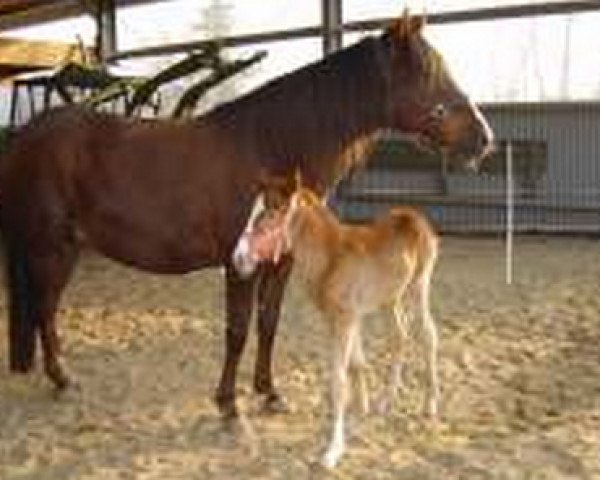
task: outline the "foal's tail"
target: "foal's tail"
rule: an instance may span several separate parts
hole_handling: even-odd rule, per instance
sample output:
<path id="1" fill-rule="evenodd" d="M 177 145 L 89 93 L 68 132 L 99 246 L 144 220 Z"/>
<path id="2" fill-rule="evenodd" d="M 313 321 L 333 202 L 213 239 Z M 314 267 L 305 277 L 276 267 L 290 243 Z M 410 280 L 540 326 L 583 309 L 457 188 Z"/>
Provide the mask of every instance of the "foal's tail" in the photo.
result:
<path id="1" fill-rule="evenodd" d="M 425 216 L 414 209 L 409 207 L 396 207 L 390 213 L 392 224 L 395 230 L 400 236 L 403 246 L 415 260 L 415 271 L 413 275 L 413 280 L 417 280 L 423 277 L 431 276 L 438 255 L 439 243 L 439 238 L 434 229 Z"/>
<path id="2" fill-rule="evenodd" d="M 10 238 L 10 234 L 5 230 L 4 243 L 6 258 L 6 279 L 9 301 L 9 363 L 11 371 L 24 373 L 29 371 L 33 365 L 36 346 L 37 316 L 34 311 L 34 301 L 33 286 L 28 266 L 26 248 L 22 243 Z"/>

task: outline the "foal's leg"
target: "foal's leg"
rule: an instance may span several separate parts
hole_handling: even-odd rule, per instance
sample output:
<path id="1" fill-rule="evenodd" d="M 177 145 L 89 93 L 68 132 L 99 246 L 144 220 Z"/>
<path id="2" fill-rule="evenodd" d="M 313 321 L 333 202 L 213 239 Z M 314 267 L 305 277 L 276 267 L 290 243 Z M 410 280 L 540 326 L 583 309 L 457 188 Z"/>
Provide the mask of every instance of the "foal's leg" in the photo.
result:
<path id="1" fill-rule="evenodd" d="M 70 277 L 77 255 L 77 246 L 67 243 L 58 245 L 52 250 L 40 252 L 34 252 L 29 258 L 28 264 L 32 287 L 33 314 L 37 316 L 37 320 L 42 348 L 45 372 L 58 389 L 64 389 L 72 383 L 61 363 L 59 358 L 60 350 L 59 339 L 56 329 L 56 312 L 60 296 Z"/>
<path id="2" fill-rule="evenodd" d="M 238 413 L 235 401 L 235 384 L 237 368 L 245 345 L 248 331 L 248 326 L 252 311 L 255 280 L 255 276 L 248 279 L 242 279 L 232 265 L 226 265 L 226 346 L 225 361 L 219 385 L 215 396 L 215 400 L 220 411 L 225 418 L 237 417 Z"/>
<path id="3" fill-rule="evenodd" d="M 350 360 L 350 371 L 354 378 L 355 386 L 357 390 L 360 407 L 363 414 L 368 414 L 370 409 L 369 404 L 369 398 L 367 384 L 365 376 L 365 369 L 366 363 L 363 346 L 362 336 L 360 332 L 360 327 L 357 327 L 356 336 L 353 343 Z"/>
<path id="4" fill-rule="evenodd" d="M 424 409 L 430 417 L 435 417 L 438 411 L 439 391 L 439 382 L 437 370 L 438 335 L 435 323 L 431 314 L 429 301 L 430 281 L 430 274 L 425 274 L 419 280 L 417 284 L 417 290 L 421 320 L 422 337 L 425 350 L 425 357 L 427 373 L 427 395 L 425 401 Z"/>
<path id="5" fill-rule="evenodd" d="M 394 306 L 394 320 L 397 328 L 398 336 L 398 344 L 396 348 L 396 353 L 394 362 L 392 366 L 391 385 L 394 393 L 403 386 L 403 351 L 408 342 L 410 317 L 412 304 L 415 300 L 411 296 L 412 292 L 405 290 L 403 294 L 399 295 Z"/>
<path id="6" fill-rule="evenodd" d="M 272 370 L 273 365 L 272 354 L 285 287 L 291 271 L 292 262 L 290 257 L 286 257 L 277 265 L 268 264 L 262 267 L 261 275 L 259 280 L 257 294 L 257 314 L 258 346 L 254 378 L 254 388 L 257 393 L 266 395 L 264 407 L 265 411 L 274 413 L 287 411 L 287 407 L 283 399 L 278 393 L 274 385 Z"/>
<path id="7" fill-rule="evenodd" d="M 344 426 L 344 417 L 349 395 L 348 386 L 348 375 L 350 359 L 357 333 L 358 323 L 355 319 L 337 318 L 332 325 L 333 335 L 331 379 L 331 389 L 333 413 L 333 427 L 330 442 L 321 462 L 328 468 L 334 468 L 345 449 Z"/>
<path id="8" fill-rule="evenodd" d="M 388 413 L 399 389 L 403 388 L 403 357 L 404 347 L 407 343 L 408 335 L 409 309 L 409 305 L 407 301 L 411 300 L 405 287 L 403 287 L 395 302 L 393 310 L 393 314 L 398 333 L 393 356 L 393 362 L 391 366 L 389 378 L 386 388 L 377 401 L 377 408 L 380 413 Z"/>

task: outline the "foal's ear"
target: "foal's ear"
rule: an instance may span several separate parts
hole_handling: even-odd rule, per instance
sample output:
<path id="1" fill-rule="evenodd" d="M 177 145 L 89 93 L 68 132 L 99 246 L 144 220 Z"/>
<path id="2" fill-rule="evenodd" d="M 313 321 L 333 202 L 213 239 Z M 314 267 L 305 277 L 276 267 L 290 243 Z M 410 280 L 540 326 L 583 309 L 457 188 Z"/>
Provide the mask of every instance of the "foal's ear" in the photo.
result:
<path id="1" fill-rule="evenodd" d="M 294 176 L 294 185 L 295 189 L 293 190 L 297 191 L 299 190 L 303 187 L 302 178 L 302 173 L 300 169 L 301 168 L 296 168 Z"/>
<path id="2" fill-rule="evenodd" d="M 289 188 L 289 176 L 269 172 L 265 170 L 261 170 L 258 175 L 256 183 L 260 190 L 278 190 L 285 191 L 286 188 Z"/>

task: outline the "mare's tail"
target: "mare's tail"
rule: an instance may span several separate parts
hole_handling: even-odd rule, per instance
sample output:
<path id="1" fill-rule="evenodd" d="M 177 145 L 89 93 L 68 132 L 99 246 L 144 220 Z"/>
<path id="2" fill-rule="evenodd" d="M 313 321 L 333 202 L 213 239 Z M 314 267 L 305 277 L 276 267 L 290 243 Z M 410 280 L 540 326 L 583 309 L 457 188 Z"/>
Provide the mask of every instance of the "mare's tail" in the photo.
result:
<path id="1" fill-rule="evenodd" d="M 10 370 L 14 372 L 28 372 L 33 366 L 36 346 L 37 316 L 34 310 L 34 301 L 33 286 L 28 266 L 26 247 L 22 243 L 10 238 L 10 233 L 5 231 L 4 242 L 6 258 L 6 280 L 9 303 L 9 333 L 8 338 Z"/>
<path id="2" fill-rule="evenodd" d="M 19 164 L 13 156 L 24 155 L 16 146 L 20 135 L 26 135 L 46 115 L 41 115 L 17 130 L 11 131 L 0 154 L 0 250 L 4 250 L 5 278 L 8 300 L 8 336 L 9 366 L 11 371 L 24 373 L 30 371 L 35 361 L 36 338 L 39 327 L 39 316 L 37 310 L 36 285 L 32 275 L 28 247 L 17 227 L 22 222 L 14 220 L 19 217 L 19 212 L 14 210 L 14 206 L 19 204 L 22 197 L 22 183 L 13 177 L 12 165 Z"/>

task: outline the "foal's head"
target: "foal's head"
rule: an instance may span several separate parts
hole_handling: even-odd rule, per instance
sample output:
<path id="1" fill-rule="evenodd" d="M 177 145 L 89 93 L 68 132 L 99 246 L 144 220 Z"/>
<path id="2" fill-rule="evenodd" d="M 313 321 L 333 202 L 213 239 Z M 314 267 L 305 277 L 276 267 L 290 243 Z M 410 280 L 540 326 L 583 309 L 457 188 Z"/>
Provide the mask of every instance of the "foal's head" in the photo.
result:
<path id="1" fill-rule="evenodd" d="M 311 223 L 311 219 L 328 214 L 325 206 L 320 198 L 309 189 L 299 185 L 287 200 L 277 207 L 267 208 L 266 198 L 277 194 L 276 189 L 267 188 L 260 192 L 256 199 L 253 210 L 250 216 L 245 229 L 238 241 L 232 256 L 233 264 L 242 276 L 249 276 L 255 271 L 259 263 L 264 262 L 278 263 L 281 257 L 291 251 L 298 233 L 307 224 Z"/>
<path id="2" fill-rule="evenodd" d="M 420 16 L 411 16 L 405 11 L 404 16 L 394 22 L 380 37 L 379 50 L 382 60 L 385 80 L 389 127 L 413 135 L 419 144 L 427 148 L 442 151 L 449 159 L 460 162 L 472 168 L 478 167 L 480 160 L 492 150 L 493 134 L 488 124 L 478 109 L 455 82 L 442 57 L 436 50 L 422 35 L 424 18 Z"/>

